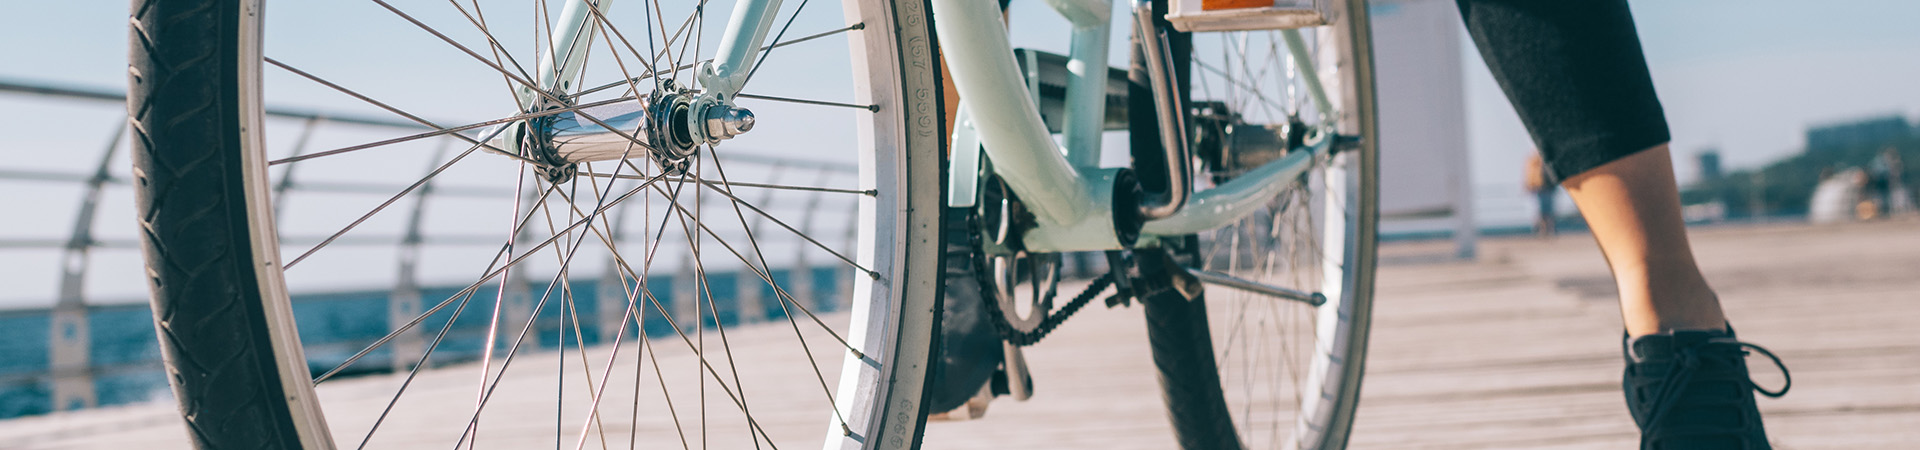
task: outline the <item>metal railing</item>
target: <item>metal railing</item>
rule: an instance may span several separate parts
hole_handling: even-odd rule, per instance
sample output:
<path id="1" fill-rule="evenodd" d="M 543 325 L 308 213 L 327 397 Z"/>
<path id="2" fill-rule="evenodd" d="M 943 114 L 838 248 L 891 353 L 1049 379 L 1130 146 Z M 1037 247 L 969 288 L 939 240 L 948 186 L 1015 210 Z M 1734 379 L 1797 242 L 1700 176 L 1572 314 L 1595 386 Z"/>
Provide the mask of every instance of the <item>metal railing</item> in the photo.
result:
<path id="1" fill-rule="evenodd" d="M 65 238 L 0 236 L 0 251 L 60 251 L 58 290 L 49 308 L 0 312 L 0 320 L 47 314 L 46 366 L 39 370 L 17 370 L 20 360 L 0 367 L 0 384 L 0 397 L 9 389 L 48 390 L 46 411 L 87 408 L 101 404 L 101 378 L 159 371 L 157 350 L 142 360 L 96 363 L 91 321 L 101 310 L 145 309 L 134 305 L 101 306 L 92 302 L 85 288 L 93 249 L 133 249 L 140 244 L 133 238 L 102 238 L 94 234 L 102 195 L 111 190 L 130 189 L 129 179 L 114 167 L 125 127 L 116 127 L 89 171 L 0 168 L 0 181 L 81 185 L 80 205 Z M 410 195 L 418 199 L 404 211 L 409 221 L 399 235 L 357 234 L 331 241 L 330 246 L 393 247 L 398 255 L 395 285 L 385 293 L 386 312 L 358 311 L 369 316 L 384 316 L 389 324 L 410 321 L 422 314 L 424 292 L 440 290 L 421 279 L 420 256 L 427 246 L 499 246 L 505 237 L 432 232 L 423 217 L 431 199 L 444 197 L 511 198 L 513 190 L 478 186 L 434 186 L 430 183 Z M 812 246 L 799 245 L 785 261 L 770 261 L 765 270 L 784 274 L 781 289 L 810 308 L 840 309 L 853 277 L 841 266 L 817 267 Z M 354 114 L 270 106 L 264 110 L 270 117 L 300 122 L 299 138 L 291 142 L 296 155 L 317 136 L 337 127 L 427 129 L 414 122 Z M 779 174 L 824 180 L 858 171 L 852 164 L 745 154 L 735 150 L 722 158 L 729 164 L 754 165 Z M 0 79 L 0 94 L 40 96 L 63 102 L 108 104 L 125 101 L 123 92 L 34 81 Z M 391 195 L 408 187 L 403 183 L 308 181 L 292 176 L 297 162 L 292 162 L 272 186 L 276 195 L 294 192 Z M 610 341 L 625 316 L 626 299 L 616 277 L 602 277 L 596 290 L 597 340 Z M 748 323 L 767 319 L 764 281 L 756 275 L 737 275 L 733 311 L 738 322 Z M 786 223 L 809 237 L 822 228 L 817 212 L 838 207 L 826 202 L 843 201 L 824 192 L 802 192 L 806 200 L 781 206 L 801 208 L 800 220 Z M 388 344 L 389 368 L 407 370 L 424 350 L 420 327 L 415 327 Z M 680 270 L 669 283 L 676 315 L 694 316 L 695 299 L 693 270 Z M 536 313 L 518 303 L 534 295 L 524 280 L 509 280 L 508 311 L 519 310 L 521 321 L 537 320 Z M 363 347 L 376 337 L 352 336 L 313 344 L 331 348 Z M 322 242 L 325 236 L 282 235 L 282 243 L 300 245 Z M 815 285 L 824 268 L 840 283 L 828 290 Z M 275 203 L 276 215 L 300 203 Z M 854 227 L 844 227 L 844 243 L 852 243 Z M 753 230 L 762 225 L 763 218 L 750 219 Z M 617 244 L 625 234 L 615 229 L 612 238 Z M 324 301 L 296 296 L 296 303 Z M 0 354 L 1 362 L 24 355 Z M 614 259 L 610 255 L 605 264 L 613 274 Z M 774 234 L 772 238 L 793 238 L 792 234 Z M 379 361 L 362 362 L 379 370 Z M 31 280 L 6 280 L 12 283 L 35 283 Z M 677 325 L 693 325 L 691 318 Z M 339 361 L 311 361 L 316 365 Z"/>

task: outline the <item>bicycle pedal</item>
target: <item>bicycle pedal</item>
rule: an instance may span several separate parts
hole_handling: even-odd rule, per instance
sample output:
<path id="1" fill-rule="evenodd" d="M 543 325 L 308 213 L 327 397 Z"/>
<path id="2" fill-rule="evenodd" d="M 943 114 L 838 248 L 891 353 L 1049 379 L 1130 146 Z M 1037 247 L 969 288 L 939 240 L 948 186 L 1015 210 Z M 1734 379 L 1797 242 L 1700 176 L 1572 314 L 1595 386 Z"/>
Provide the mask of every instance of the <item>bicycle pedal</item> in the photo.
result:
<path id="1" fill-rule="evenodd" d="M 1003 361 L 1002 369 L 998 374 L 995 384 L 999 391 L 1019 401 L 1025 401 L 1031 398 L 1033 390 L 1032 378 L 1021 347 L 1003 341 L 1003 347 L 1005 354 Z"/>
<path id="2" fill-rule="evenodd" d="M 983 417 L 995 395 L 991 383 L 982 386 L 980 391 L 960 406 L 952 410 L 928 414 L 926 421 L 946 421 L 950 422 L 971 420 Z"/>
<path id="3" fill-rule="evenodd" d="M 1184 268 L 1176 266 L 1169 270 L 1170 279 L 1170 283 L 1173 290 L 1189 301 L 1200 299 L 1204 292 L 1204 286 L 1198 278 Z"/>
<path id="4" fill-rule="evenodd" d="M 1133 286 L 1131 296 L 1144 299 L 1171 292 L 1186 300 L 1191 301 L 1201 298 L 1204 293 L 1205 288 L 1201 281 L 1170 255 L 1163 251 L 1136 252 L 1135 259 L 1140 275 L 1131 281 Z"/>

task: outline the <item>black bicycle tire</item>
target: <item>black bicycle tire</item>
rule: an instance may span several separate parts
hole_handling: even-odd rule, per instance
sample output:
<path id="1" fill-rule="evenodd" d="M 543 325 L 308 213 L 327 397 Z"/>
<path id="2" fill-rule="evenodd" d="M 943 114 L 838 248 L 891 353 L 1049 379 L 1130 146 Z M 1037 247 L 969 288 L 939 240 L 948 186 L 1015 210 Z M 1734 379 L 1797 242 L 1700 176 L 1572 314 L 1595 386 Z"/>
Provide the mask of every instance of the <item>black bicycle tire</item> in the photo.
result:
<path id="1" fill-rule="evenodd" d="M 1184 449 L 1237 449 L 1243 447 L 1226 402 L 1209 327 L 1204 295 L 1191 301 L 1170 289 L 1141 298 L 1146 319 L 1151 350 L 1176 438 Z M 1368 21 L 1363 13 L 1351 14 L 1346 22 L 1334 26 L 1346 26 L 1356 52 L 1355 79 L 1348 85 L 1357 86 L 1351 96 L 1363 104 L 1361 145 L 1348 151 L 1360 151 L 1361 205 L 1355 219 L 1361 223 L 1354 237 L 1361 245 L 1352 267 L 1359 272 L 1354 288 L 1355 302 L 1349 336 L 1352 348 L 1345 356 L 1350 362 L 1339 375 L 1338 395 L 1331 399 L 1330 421 L 1322 431 L 1318 450 L 1345 449 L 1357 410 L 1370 327 L 1377 220 L 1378 147 L 1377 110 L 1375 105 Z M 1365 11 L 1365 0 L 1347 0 L 1349 11 Z"/>
<path id="2" fill-rule="evenodd" d="M 274 388 L 283 385 L 268 333 L 268 325 L 253 264 L 255 252 L 247 235 L 250 219 L 242 195 L 239 102 L 236 96 L 240 17 L 244 6 L 240 1 L 142 0 L 133 5 L 129 76 L 129 126 L 132 133 L 136 203 L 150 281 L 152 309 L 170 384 L 179 403 L 191 440 L 197 448 L 302 448 L 286 395 Z"/>

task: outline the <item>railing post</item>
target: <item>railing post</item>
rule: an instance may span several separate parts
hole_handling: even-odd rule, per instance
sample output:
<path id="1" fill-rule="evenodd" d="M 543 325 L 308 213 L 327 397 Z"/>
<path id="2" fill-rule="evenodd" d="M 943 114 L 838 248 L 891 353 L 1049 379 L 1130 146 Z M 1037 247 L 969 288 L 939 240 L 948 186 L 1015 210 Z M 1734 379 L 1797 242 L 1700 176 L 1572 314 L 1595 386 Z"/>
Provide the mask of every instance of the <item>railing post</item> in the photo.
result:
<path id="1" fill-rule="evenodd" d="M 532 342 L 532 348 L 539 348 L 538 331 L 535 314 L 532 310 L 533 302 L 530 283 L 527 273 L 530 267 L 510 267 L 503 282 L 502 291 L 496 299 L 501 312 L 499 333 L 508 338 L 494 341 L 492 349 L 499 350 L 511 348 L 514 344 L 513 339 L 517 338 L 522 325 L 533 331 L 529 332 L 536 335 Z M 520 224 L 520 218 L 532 217 L 534 210 L 542 206 L 535 204 L 545 198 L 531 190 L 524 193 L 521 201 L 524 205 L 516 211 L 515 224 Z M 536 241 L 533 234 L 534 222 L 529 218 L 514 238 L 514 249 L 531 248 Z M 515 256 L 509 251 L 508 260 Z"/>
<path id="2" fill-rule="evenodd" d="M 273 194 L 274 200 L 272 204 L 275 219 L 280 218 L 286 203 L 284 193 L 295 186 L 295 170 L 300 164 L 296 161 L 285 164 L 286 168 L 282 172 L 280 178 L 273 187 Z M 316 115 L 304 121 L 301 133 L 298 137 L 289 156 L 302 156 L 311 140 L 313 133 L 324 119 Z"/>
<path id="3" fill-rule="evenodd" d="M 768 283 L 755 273 L 752 265 L 742 264 L 741 268 L 735 272 L 736 290 L 733 301 L 739 323 L 744 324 L 757 323 L 766 320 L 766 310 L 763 300 L 763 292 Z M 772 274 L 770 268 L 764 268 L 770 279 Z"/>
<path id="4" fill-rule="evenodd" d="M 838 304 L 829 302 L 832 296 L 822 298 L 816 291 L 812 269 L 807 255 L 815 250 L 804 244 L 796 246 L 794 265 L 790 270 L 789 293 L 796 304 L 804 304 L 817 311 L 828 311 L 837 310 Z M 802 235 L 812 236 L 815 228 L 815 217 L 824 194 L 814 191 L 809 196 L 799 227 Z M 829 178 L 830 172 L 823 168 L 819 173 L 814 185 L 823 187 Z"/>
<path id="5" fill-rule="evenodd" d="M 692 253 L 685 253 L 683 257 L 679 275 L 674 281 L 672 288 L 673 293 L 670 308 L 673 312 L 672 322 L 683 331 L 690 333 L 697 332 L 695 318 L 699 314 L 701 290 L 695 269 L 695 262 Z"/>
<path id="6" fill-rule="evenodd" d="M 850 306 L 855 286 L 855 277 L 865 277 L 870 275 L 861 272 L 852 266 L 845 266 L 835 272 L 842 272 L 835 278 L 840 280 L 836 290 L 832 297 L 835 301 L 833 311 L 845 310 Z M 848 226 L 845 235 L 845 249 L 858 249 L 858 226 Z"/>
<path id="7" fill-rule="evenodd" d="M 620 328 L 626 317 L 629 305 L 628 300 L 632 288 L 624 284 L 624 277 L 616 259 L 610 255 L 607 259 L 605 271 L 598 281 L 596 292 L 596 313 L 600 343 L 610 343 L 619 337 Z"/>
<path id="8" fill-rule="evenodd" d="M 421 311 L 422 294 L 417 279 L 416 263 L 418 258 L 418 248 L 417 239 L 402 244 L 397 284 L 388 297 L 388 323 L 394 326 L 406 323 L 416 317 Z M 414 327 L 399 334 L 388 346 L 392 355 L 391 367 L 394 372 L 401 373 L 411 370 L 422 354 L 425 346 L 420 327 Z"/>
<path id="9" fill-rule="evenodd" d="M 538 336 L 539 331 L 532 306 L 534 301 L 531 290 L 531 284 L 524 268 L 508 273 L 504 291 L 500 300 L 502 304 L 502 321 L 499 331 L 501 338 L 495 344 L 495 350 L 503 350 L 511 348 L 514 344 L 514 339 L 518 338 L 522 326 L 528 327 L 533 338 L 526 345 L 536 349 L 540 347 Z"/>
<path id="10" fill-rule="evenodd" d="M 606 267 L 599 279 L 596 291 L 596 313 L 598 328 L 598 334 L 601 343 L 611 343 L 617 339 L 624 321 L 629 320 L 627 316 L 630 298 L 635 309 L 644 304 L 644 295 L 639 295 L 638 278 L 632 286 L 625 283 L 626 276 L 621 267 L 616 249 L 608 253 L 606 260 Z M 610 218 L 603 221 L 608 229 L 608 239 L 611 243 L 610 247 L 617 249 L 624 241 L 624 234 L 620 225 L 627 209 L 633 202 L 625 202 L 615 207 Z M 635 329 L 636 333 L 644 339 L 644 331 Z"/>
<path id="11" fill-rule="evenodd" d="M 89 260 L 89 251 L 94 244 L 91 231 L 103 186 L 112 177 L 109 168 L 127 125 L 122 118 L 112 134 L 93 175 L 88 181 L 69 241 L 65 247 L 61 266 L 62 274 L 59 287 L 59 297 L 50 317 L 49 366 L 53 381 L 52 410 L 60 411 L 94 407 L 98 401 L 90 360 L 90 330 L 84 292 L 84 282 Z"/>
<path id="12" fill-rule="evenodd" d="M 418 280 L 417 267 L 423 236 L 424 213 L 435 188 L 432 178 L 418 189 L 418 197 L 411 210 L 408 223 L 400 244 L 396 288 L 389 294 L 388 311 L 388 323 L 394 326 L 411 321 L 422 312 L 422 295 Z M 395 373 L 409 371 L 424 353 L 425 345 L 422 327 L 413 327 L 401 333 L 389 345 L 392 358 L 392 368 Z M 452 141 L 442 139 L 429 162 L 428 174 L 432 171 L 436 163 L 444 158 Z M 319 119 L 310 119 L 295 149 L 295 155 L 300 154 Z M 289 164 L 287 171 L 283 175 L 283 186 L 291 186 L 293 164 Z M 283 202 L 275 202 L 276 208 Z"/>
<path id="13" fill-rule="evenodd" d="M 754 262 L 742 260 L 742 268 L 736 272 L 736 292 L 734 304 L 741 324 L 758 323 L 767 319 L 767 309 L 763 293 L 772 290 L 775 303 L 783 301 L 778 296 L 782 289 L 768 289 L 777 286 L 773 265 L 762 256 L 759 269 L 767 276 L 763 281 L 755 271 Z M 753 230 L 760 229 L 765 217 L 756 215 L 745 224 L 743 231 L 749 236 L 748 243 L 754 247 L 750 250 L 756 255 L 764 255 L 764 249 L 760 248 L 757 241 L 752 240 Z M 773 164 L 767 179 L 769 183 L 777 183 L 787 164 Z M 759 199 L 758 205 L 771 205 L 776 190 L 765 189 Z M 728 188 L 728 194 L 734 195 L 737 203 L 738 195 Z"/>
<path id="14" fill-rule="evenodd" d="M 71 252 L 64 258 L 60 297 L 52 313 L 50 328 L 50 370 L 53 380 L 53 409 L 60 411 L 89 408 L 98 404 L 90 362 L 90 343 L 87 308 L 82 291 L 87 260 L 84 249 L 78 254 Z"/>

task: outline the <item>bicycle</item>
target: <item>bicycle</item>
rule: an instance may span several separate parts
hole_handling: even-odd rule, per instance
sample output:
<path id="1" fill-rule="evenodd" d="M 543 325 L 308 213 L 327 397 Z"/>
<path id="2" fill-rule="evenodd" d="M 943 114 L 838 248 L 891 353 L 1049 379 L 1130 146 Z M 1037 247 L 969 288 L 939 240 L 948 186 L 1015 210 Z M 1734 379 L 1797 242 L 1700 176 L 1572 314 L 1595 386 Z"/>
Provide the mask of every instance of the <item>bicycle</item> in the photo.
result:
<path id="1" fill-rule="evenodd" d="M 1142 302 L 1176 431 L 1189 449 L 1246 446 L 1344 447 L 1358 399 L 1372 290 L 1377 148 L 1364 0 L 1328 0 L 1276 6 L 1262 22 L 1208 19 L 1216 12 L 1133 3 L 1139 81 L 1120 82 L 1106 65 L 1111 3 L 1098 0 L 1049 1 L 1075 27 L 1071 56 L 1013 52 L 999 8 L 990 2 L 845 0 L 845 21 L 823 32 L 787 37 L 806 0 L 779 26 L 779 1 L 738 0 L 715 46 L 705 49 L 705 1 L 671 22 L 658 2 L 642 2 L 638 19 L 614 15 L 611 0 L 566 0 L 557 13 L 539 1 L 529 20 L 490 20 L 478 0 L 423 15 L 381 0 L 362 6 L 392 21 L 352 21 L 354 27 L 397 26 L 467 63 L 516 109 L 489 120 L 446 126 L 367 92 L 461 104 L 471 92 L 430 93 L 431 83 L 386 90 L 382 79 L 335 75 L 351 67 L 304 67 L 310 60 L 264 57 L 267 30 L 314 31 L 326 40 L 359 38 L 319 24 L 331 14 L 304 11 L 269 28 L 262 1 L 143 0 L 134 5 L 129 98 L 139 210 L 163 355 L 195 445 L 324 448 L 394 444 L 381 425 L 471 449 L 497 424 L 528 428 L 533 408 L 486 409 L 499 387 L 523 384 L 504 375 L 551 306 L 560 315 L 558 355 L 522 357 L 555 360 L 551 442 L 575 446 L 650 443 L 733 447 L 825 444 L 829 448 L 914 448 L 923 432 L 945 293 L 961 282 L 991 291 L 1005 335 L 1031 335 L 1053 314 L 1060 252 L 1109 251 L 1123 296 Z M 476 151 L 509 166 L 515 191 L 506 237 L 475 280 L 329 371 L 309 369 L 286 288 L 294 267 Z M 432 139 L 454 139 L 467 149 L 291 260 L 282 258 L 271 166 L 372 154 Z M 763 114 L 789 105 L 850 114 L 860 176 L 853 187 L 739 181 L 726 177 L 727 148 L 827 114 Z M 428 131 L 274 158 L 262 79 L 271 76 L 331 90 L 420 124 Z M 827 37 L 847 38 L 854 99 L 831 101 L 742 91 L 779 48 Z M 843 330 L 783 289 L 755 233 L 796 237 L 805 250 L 829 256 L 856 274 Z M 364 435 L 329 422 L 314 387 L 375 351 L 392 353 L 406 372 L 392 398 L 381 404 L 328 404 L 376 417 Z M 745 201 L 735 188 L 844 195 L 857 204 L 854 245 L 835 248 L 783 221 L 774 201 Z M 703 249 L 767 284 L 792 335 L 773 327 L 728 330 L 707 281 Z M 614 342 L 589 350 L 582 337 L 571 264 L 584 247 L 605 253 L 624 308 Z M 481 359 L 477 387 L 441 387 L 432 356 L 468 309 L 489 320 Z M 688 247 L 686 269 L 698 275 L 690 322 L 684 304 L 652 293 L 658 250 L 672 232 Z M 524 324 L 507 321 L 509 281 L 551 255 L 557 265 Z M 1098 168 L 1101 132 L 1130 129 L 1136 149 L 1131 168 Z M 1221 34 L 1222 61 L 1194 55 L 1180 29 L 1261 29 Z M 641 253 L 623 253 L 618 216 L 636 202 L 645 206 Z M 782 383 L 799 398 L 756 402 L 747 392 Z M 735 350 L 758 352 L 772 345 L 796 345 L 785 355 L 735 360 Z M 418 356 L 382 345 L 419 338 Z M 1247 57 L 1255 37 L 1268 40 L 1263 61 Z M 387 171 L 370 155 L 348 170 Z M 503 44 L 502 36 L 531 32 L 532 44 Z M 1108 106 L 1127 105 L 1127 121 L 1109 121 Z M 1198 282 L 1231 287 L 1207 299 Z M 716 217 L 700 214 L 708 199 L 723 205 Z M 1209 317 L 1232 318 L 1227 330 L 1209 327 Z M 719 227 L 736 227 L 747 239 L 726 239 Z M 944 93 L 943 76 L 951 76 L 959 98 Z"/>

